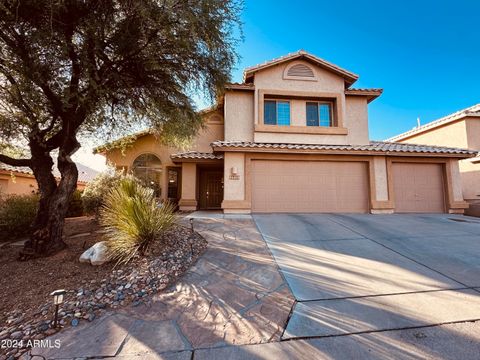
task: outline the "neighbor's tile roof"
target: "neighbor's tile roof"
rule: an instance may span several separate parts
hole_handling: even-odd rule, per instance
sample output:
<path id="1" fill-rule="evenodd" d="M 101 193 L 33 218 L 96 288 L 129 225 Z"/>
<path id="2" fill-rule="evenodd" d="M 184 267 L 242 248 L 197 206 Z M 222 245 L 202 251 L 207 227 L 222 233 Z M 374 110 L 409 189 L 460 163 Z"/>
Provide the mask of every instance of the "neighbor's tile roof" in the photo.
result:
<path id="1" fill-rule="evenodd" d="M 390 138 L 385 141 L 397 141 L 402 140 L 416 134 L 424 132 L 455 121 L 468 116 L 476 117 L 480 117 L 480 104 L 475 105 L 461 110 L 449 115 L 408 131 Z"/>
<path id="2" fill-rule="evenodd" d="M 193 151 L 188 152 L 173 154 L 171 156 L 172 159 L 199 159 L 212 160 L 223 159 L 223 154 L 205 153 Z"/>
<path id="3" fill-rule="evenodd" d="M 295 60 L 293 59 L 301 58 L 309 60 L 315 63 L 319 66 L 330 70 L 338 74 L 344 78 L 349 85 L 353 84 L 358 78 L 358 75 L 342 68 L 323 59 L 322 59 L 303 50 L 299 50 L 299 51 L 288 54 L 265 62 L 251 67 L 245 68 L 243 75 L 244 82 L 250 76 L 257 71 L 288 61 Z"/>
<path id="4" fill-rule="evenodd" d="M 76 163 L 78 171 L 78 182 L 82 182 L 86 183 L 92 180 L 99 172 L 80 163 Z M 0 170 L 11 172 L 21 173 L 31 175 L 33 175 L 33 171 L 28 167 L 16 167 L 2 163 L 0 161 Z M 53 169 L 53 174 L 56 178 L 60 178 L 61 174 L 55 165 Z"/>
<path id="5" fill-rule="evenodd" d="M 393 153 L 407 153 L 430 154 L 462 155 L 460 157 L 472 157 L 478 153 L 472 150 L 446 147 L 421 145 L 401 143 L 394 143 L 373 141 L 366 145 L 333 145 L 311 144 L 266 143 L 233 141 L 216 141 L 211 144 L 213 148 L 234 148 L 255 149 L 290 150 L 317 150 L 321 151 L 370 152 Z"/>

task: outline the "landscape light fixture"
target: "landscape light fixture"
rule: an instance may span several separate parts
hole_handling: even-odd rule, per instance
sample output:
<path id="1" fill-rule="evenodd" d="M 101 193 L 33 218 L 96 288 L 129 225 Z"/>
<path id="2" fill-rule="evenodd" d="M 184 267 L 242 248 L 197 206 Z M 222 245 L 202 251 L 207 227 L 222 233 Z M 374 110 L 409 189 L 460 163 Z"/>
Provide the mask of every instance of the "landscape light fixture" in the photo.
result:
<path id="1" fill-rule="evenodd" d="M 64 299 L 64 295 L 66 294 L 66 290 L 60 289 L 62 290 L 56 290 L 49 295 L 53 296 L 53 300 L 55 307 L 55 315 L 53 325 L 54 328 L 56 328 L 58 324 L 58 312 L 59 306 L 63 303 Z"/>

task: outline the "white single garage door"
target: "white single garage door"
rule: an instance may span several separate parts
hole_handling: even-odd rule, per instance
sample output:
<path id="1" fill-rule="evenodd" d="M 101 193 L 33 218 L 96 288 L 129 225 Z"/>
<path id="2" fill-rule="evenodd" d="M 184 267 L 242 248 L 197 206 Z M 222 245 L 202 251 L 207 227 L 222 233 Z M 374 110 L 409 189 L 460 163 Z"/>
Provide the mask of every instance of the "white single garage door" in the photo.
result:
<path id="1" fill-rule="evenodd" d="M 297 161 L 252 160 L 252 212 L 347 212 L 364 213 L 369 211 L 369 189 L 367 164 L 364 162 Z"/>
<path id="2" fill-rule="evenodd" d="M 393 163 L 392 168 L 394 188 L 395 206 L 395 212 L 406 213 L 441 213 L 445 212 L 445 195 L 443 175 L 443 168 L 441 164 L 415 163 Z"/>

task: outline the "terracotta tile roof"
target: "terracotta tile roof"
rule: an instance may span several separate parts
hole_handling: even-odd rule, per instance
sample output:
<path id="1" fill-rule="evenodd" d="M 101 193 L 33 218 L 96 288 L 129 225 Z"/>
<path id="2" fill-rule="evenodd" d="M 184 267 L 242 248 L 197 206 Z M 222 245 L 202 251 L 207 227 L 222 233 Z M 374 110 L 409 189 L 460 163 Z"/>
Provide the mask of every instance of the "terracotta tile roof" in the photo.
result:
<path id="1" fill-rule="evenodd" d="M 188 152 L 173 154 L 170 157 L 173 159 L 193 159 L 208 160 L 212 160 L 223 159 L 223 154 L 205 153 L 193 151 Z"/>
<path id="2" fill-rule="evenodd" d="M 386 154 L 391 153 L 411 153 L 420 154 L 443 155 L 458 155 L 458 157 L 472 157 L 478 153 L 472 150 L 456 148 L 399 143 L 394 143 L 373 141 L 366 145 L 334 145 L 312 144 L 298 144 L 276 143 L 261 143 L 251 142 L 229 141 L 216 141 L 211 144 L 214 150 L 224 148 L 260 149 L 283 150 L 310 150 L 334 152 L 377 152 Z"/>
<path id="3" fill-rule="evenodd" d="M 352 88 L 350 89 L 346 89 L 345 92 L 346 95 L 367 96 L 367 101 L 370 102 L 377 98 L 378 97 L 383 93 L 383 89 L 379 88 L 369 88 L 371 89 L 365 88 Z"/>
<path id="4" fill-rule="evenodd" d="M 253 83 L 228 83 L 223 87 L 227 90 L 255 90 L 255 87 Z"/>
<path id="5" fill-rule="evenodd" d="M 78 182 L 82 182 L 86 183 L 92 180 L 99 172 L 80 163 L 76 163 L 78 171 Z M 28 174 L 33 176 L 33 171 L 28 167 L 16 167 L 5 164 L 0 162 L 0 170 L 16 173 Z M 61 178 L 61 174 L 56 166 L 54 166 L 53 171 L 54 176 L 58 179 Z"/>
<path id="6" fill-rule="evenodd" d="M 390 138 L 385 141 L 397 141 L 402 140 L 416 134 L 424 132 L 438 127 L 455 121 L 468 116 L 475 117 L 480 117 L 480 103 L 475 105 L 461 110 L 449 115 L 408 131 Z"/>
<path id="7" fill-rule="evenodd" d="M 321 67 L 325 68 L 336 73 L 344 78 L 346 82 L 350 85 L 354 83 L 358 79 L 358 75 L 329 62 L 314 55 L 310 54 L 303 50 L 299 50 L 299 51 L 288 54 L 265 62 L 251 67 L 245 68 L 243 78 L 244 83 L 248 77 L 252 75 L 256 72 L 265 68 L 279 64 L 284 62 L 289 61 L 300 58 L 308 60 L 316 64 Z"/>

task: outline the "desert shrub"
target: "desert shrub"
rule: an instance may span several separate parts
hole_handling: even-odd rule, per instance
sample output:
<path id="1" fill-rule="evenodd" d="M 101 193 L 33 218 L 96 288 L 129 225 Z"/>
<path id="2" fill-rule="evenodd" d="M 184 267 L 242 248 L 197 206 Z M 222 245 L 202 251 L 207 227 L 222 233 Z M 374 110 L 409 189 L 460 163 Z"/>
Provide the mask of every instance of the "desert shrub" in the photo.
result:
<path id="1" fill-rule="evenodd" d="M 98 215 L 100 209 L 104 201 L 104 199 L 111 189 L 116 187 L 118 183 L 121 179 L 125 177 L 121 172 L 110 171 L 106 171 L 99 174 L 90 182 L 86 186 L 81 196 L 82 200 L 83 209 L 86 214 L 93 214 Z"/>
<path id="2" fill-rule="evenodd" d="M 83 207 L 82 196 L 82 192 L 79 190 L 75 190 L 69 202 L 69 206 L 68 208 L 66 217 L 76 217 L 81 216 L 84 214 Z"/>
<path id="3" fill-rule="evenodd" d="M 174 207 L 169 203 L 158 204 L 152 189 L 144 187 L 132 177 L 125 177 L 119 181 L 116 187 L 112 188 L 105 198 L 104 203 L 100 210 L 100 223 L 105 232 L 104 237 L 108 241 L 111 258 L 119 264 L 127 263 L 137 254 L 144 255 L 153 242 L 160 241 L 164 232 L 171 228 L 174 222 Z"/>
<path id="4" fill-rule="evenodd" d="M 5 196 L 0 199 L 0 232 L 2 235 L 1 240 L 5 241 L 17 237 L 26 235 L 30 232 L 30 227 L 34 220 L 38 206 L 39 197 L 35 194 L 31 194 L 27 195 L 13 195 Z"/>

